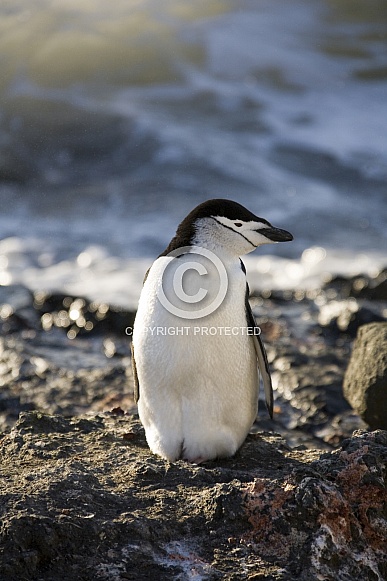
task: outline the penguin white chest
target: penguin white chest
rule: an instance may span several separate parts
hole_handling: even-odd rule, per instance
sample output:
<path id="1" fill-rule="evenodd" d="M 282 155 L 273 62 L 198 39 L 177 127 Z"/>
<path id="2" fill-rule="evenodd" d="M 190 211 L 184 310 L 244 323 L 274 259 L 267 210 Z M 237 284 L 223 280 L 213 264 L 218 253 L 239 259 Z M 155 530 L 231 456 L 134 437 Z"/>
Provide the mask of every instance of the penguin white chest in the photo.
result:
<path id="1" fill-rule="evenodd" d="M 197 297 L 206 292 L 206 300 L 201 301 L 205 307 L 215 300 L 219 289 L 219 281 L 213 273 L 209 271 L 205 290 L 200 284 L 200 276 L 187 281 L 179 304 L 179 298 L 174 303 L 178 310 L 183 306 L 189 317 L 185 318 L 180 311 L 171 312 L 160 299 L 160 285 L 172 289 L 171 281 L 165 280 L 165 265 L 169 258 L 161 257 L 155 262 L 150 271 L 142 293 L 136 318 L 133 340 L 139 386 L 139 414 L 145 428 L 147 440 L 152 451 L 172 461 L 180 457 L 193 461 L 233 455 L 243 442 L 256 416 L 258 395 L 258 376 L 253 342 L 247 327 L 245 304 L 246 281 L 238 260 L 225 265 L 227 274 L 227 291 L 219 306 L 201 318 L 193 318 L 198 304 L 184 301 L 184 295 Z M 181 265 L 188 264 L 190 256 L 182 258 Z"/>
<path id="2" fill-rule="evenodd" d="M 181 457 L 193 461 L 233 455 L 243 442 L 256 416 L 258 396 L 258 378 L 257 361 L 264 385 L 266 402 L 271 417 L 273 408 L 273 394 L 269 368 L 264 346 L 259 337 L 252 337 L 246 329 L 255 330 L 254 316 L 245 297 L 247 286 L 239 258 L 264 244 L 290 241 L 294 238 L 288 231 L 278 228 L 238 203 L 227 199 L 212 199 L 199 204 L 181 222 L 168 246 L 152 266 L 143 288 L 135 321 L 133 339 L 133 368 L 140 418 L 145 428 L 147 440 L 152 451 L 172 461 Z M 205 261 L 212 253 L 212 259 Z"/>

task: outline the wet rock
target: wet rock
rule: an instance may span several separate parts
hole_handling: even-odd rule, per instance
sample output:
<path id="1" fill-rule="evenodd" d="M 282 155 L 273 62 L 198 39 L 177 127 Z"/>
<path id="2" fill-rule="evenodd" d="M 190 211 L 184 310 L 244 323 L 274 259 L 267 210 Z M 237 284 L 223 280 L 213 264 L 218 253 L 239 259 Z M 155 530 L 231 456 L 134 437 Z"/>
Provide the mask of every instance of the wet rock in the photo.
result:
<path id="1" fill-rule="evenodd" d="M 364 299 L 371 301 L 387 301 L 387 269 L 383 269 L 373 277 L 366 275 L 359 275 L 349 278 L 339 275 L 332 277 L 330 281 L 325 285 L 324 290 L 326 292 L 334 292 L 338 296 L 345 298 L 354 297 Z"/>
<path id="2" fill-rule="evenodd" d="M 172 464 L 150 453 L 137 417 L 120 413 L 74 418 L 53 417 L 35 413 L 23 413 L 12 431 L 2 438 L 0 450 L 1 464 L 0 484 L 2 508 L 2 526 L 0 530 L 0 578 L 4 581 L 26 580 L 65 581 L 131 579 L 171 581 L 194 578 L 227 580 L 276 579 L 291 581 L 368 579 L 383 580 L 387 573 L 387 529 L 386 502 L 387 432 L 358 432 L 334 452 L 290 450 L 280 435 L 265 433 L 251 435 L 234 458 L 194 465 L 181 461 Z"/>
<path id="3" fill-rule="evenodd" d="M 14 424 L 20 412 L 35 409 L 55 414 L 74 415 L 92 411 L 107 410 L 119 406 L 129 409 L 134 408 L 129 338 L 125 333 L 125 328 L 133 323 L 134 313 L 78 297 L 40 292 L 32 293 L 21 285 L 11 285 L 0 288 L 0 430 L 8 429 Z"/>
<path id="4" fill-rule="evenodd" d="M 115 335 L 121 338 L 125 338 L 125 331 L 127 327 L 133 327 L 135 312 L 101 302 L 91 301 L 82 297 L 77 297 L 56 293 L 49 293 L 42 291 L 37 291 L 33 294 L 22 285 L 11 285 L 9 286 L 0 286 L 0 329 L 3 335 L 29 329 L 49 331 L 56 328 L 63 330 L 69 338 L 73 339 L 79 335 Z"/>
<path id="5" fill-rule="evenodd" d="M 92 302 L 83 297 L 37 292 L 33 295 L 21 285 L 0 288 L 0 316 L 3 315 L 0 342 L 0 429 L 10 429 L 21 411 L 37 410 L 70 416 L 90 411 L 99 412 L 121 407 L 125 411 L 134 410 L 130 350 L 130 337 L 125 331 L 133 325 L 134 312 L 117 309 L 104 303 Z M 361 418 L 351 410 L 342 393 L 343 376 L 350 357 L 351 335 L 338 329 L 336 319 L 323 328 L 318 321 L 322 307 L 334 301 L 342 303 L 341 286 L 321 289 L 255 293 L 251 301 L 268 353 L 275 389 L 275 409 L 274 422 L 269 419 L 263 401 L 254 430 L 273 429 L 282 434 L 291 445 L 325 449 L 336 447 L 356 429 L 368 427 Z M 371 310 L 378 315 L 382 316 L 387 303 L 351 298 L 354 304 Z M 353 279 L 342 279 L 350 286 Z"/>
<path id="6" fill-rule="evenodd" d="M 34 409 L 56 414 L 62 414 L 70 416 L 91 411 L 107 410 L 119 406 L 129 409 L 134 408 L 129 340 L 114 339 L 119 346 L 114 357 L 107 355 L 103 337 L 95 337 L 91 340 L 77 338 L 70 340 L 59 329 L 54 329 L 49 332 L 39 331 L 31 331 L 9 335 L 0 338 L 0 430 L 5 430 L 13 425 L 21 411 Z"/>
<path id="7" fill-rule="evenodd" d="M 39 317 L 33 308 L 33 296 L 31 292 L 22 285 L 10 285 L 8 286 L 0 286 L 0 330 L 2 335 L 4 335 L 28 329 L 35 328 L 39 325 Z"/>
<path id="8" fill-rule="evenodd" d="M 355 429 L 366 428 L 366 424 L 352 411 L 342 392 L 343 377 L 349 358 L 350 341 L 348 335 L 340 344 L 336 334 L 330 332 L 322 334 L 317 322 L 309 327 L 300 340 L 293 331 L 287 342 L 282 344 L 277 339 L 275 353 L 268 345 L 268 356 L 271 363 L 272 377 L 275 394 L 275 409 L 273 429 L 283 434 L 292 445 L 306 445 L 310 447 L 325 447 L 329 449 L 340 444 L 343 439 L 350 436 Z M 292 437 L 298 432 L 297 441 Z M 289 433 L 283 430 L 285 426 Z M 301 438 L 300 430 L 304 434 Z"/>
<path id="9" fill-rule="evenodd" d="M 365 305 L 361 305 L 353 298 L 342 301 L 331 301 L 326 304 L 321 306 L 318 320 L 320 325 L 324 327 L 329 327 L 332 332 L 341 333 L 346 333 L 354 337 L 359 327 L 370 322 L 380 322 L 386 319 L 375 310 L 375 309 Z"/>
<path id="10" fill-rule="evenodd" d="M 353 292 L 354 296 L 364 297 L 370 300 L 383 301 L 387 301 L 387 269 L 381 270 L 376 277 L 368 281 L 366 279 L 366 283 L 363 287 L 363 281 L 360 279 L 357 284 L 355 283 L 353 287 Z"/>
<path id="11" fill-rule="evenodd" d="M 387 301 L 387 270 L 385 269 L 378 273 L 376 277 L 373 278 L 365 276 L 359 276 L 354 278 L 351 285 L 350 292 L 351 296 L 368 299 L 374 301 Z"/>
<path id="12" fill-rule="evenodd" d="M 387 429 L 387 323 L 373 323 L 360 328 L 354 345 L 352 355 L 344 378 L 344 395 L 353 408 L 369 425 L 373 429 Z"/>
<path id="13" fill-rule="evenodd" d="M 113 334 L 124 338 L 126 327 L 133 327 L 135 313 L 115 306 L 88 300 L 84 298 L 58 294 L 51 294 L 41 291 L 34 293 L 34 301 L 33 305 L 40 317 L 41 325 L 44 330 L 48 331 L 55 327 L 64 330 L 69 338 L 73 339 L 79 335 L 91 334 Z"/>

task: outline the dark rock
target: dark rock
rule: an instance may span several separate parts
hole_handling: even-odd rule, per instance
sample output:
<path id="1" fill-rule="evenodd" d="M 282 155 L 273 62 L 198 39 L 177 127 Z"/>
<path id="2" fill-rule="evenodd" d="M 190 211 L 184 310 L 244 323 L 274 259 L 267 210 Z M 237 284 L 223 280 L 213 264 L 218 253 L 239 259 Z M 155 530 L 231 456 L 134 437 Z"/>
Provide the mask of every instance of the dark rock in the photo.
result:
<path id="1" fill-rule="evenodd" d="M 197 466 L 181 461 L 172 464 L 151 454 L 146 444 L 142 427 L 135 416 L 112 414 L 73 419 L 25 412 L 10 434 L 3 436 L 0 448 L 2 470 L 0 476 L 2 523 L 0 530 L 0 578 L 4 581 L 58 581 L 84 581 L 124 579 L 169 581 L 194 578 L 227 580 L 278 579 L 285 581 L 384 579 L 387 573 L 387 525 L 386 502 L 387 432 L 358 432 L 334 452 L 291 450 L 279 435 L 264 433 L 251 435 L 234 458 Z"/>
<path id="2" fill-rule="evenodd" d="M 72 339 L 79 335 L 91 334 L 112 334 L 124 337 L 126 328 L 132 326 L 134 322 L 135 313 L 122 308 L 94 301 L 90 301 L 85 298 L 59 294 L 52 294 L 41 291 L 37 291 L 34 296 L 34 307 L 40 316 L 41 324 L 44 330 L 49 330 L 55 327 L 64 330 L 69 338 Z"/>
<path id="3" fill-rule="evenodd" d="M 33 307 L 33 296 L 31 292 L 22 285 L 11 285 L 9 286 L 0 286 L 0 330 L 2 335 L 8 334 L 29 329 L 37 328 L 39 324 L 39 318 Z"/>
<path id="4" fill-rule="evenodd" d="M 90 301 L 86 298 L 42 291 L 37 291 L 33 294 L 27 289 L 21 285 L 0 286 L 0 328 L 2 336 L 27 329 L 43 330 L 48 331 L 57 328 L 65 332 L 70 340 L 79 335 L 114 335 L 124 339 L 126 328 L 134 325 L 135 312 L 126 310 L 122 308 L 95 301 Z"/>
<path id="5" fill-rule="evenodd" d="M 352 355 L 344 378 L 344 395 L 353 408 L 369 425 L 373 429 L 387 429 L 387 323 L 373 323 L 360 328 L 354 345 Z"/>
<path id="6" fill-rule="evenodd" d="M 364 299 L 371 301 L 387 301 L 387 270 L 385 267 L 373 277 L 366 275 L 359 275 L 349 278 L 338 275 L 331 278 L 324 287 L 324 292 L 328 293 L 334 291 L 334 294 L 343 298 L 347 298 L 352 297 Z"/>
<path id="7" fill-rule="evenodd" d="M 362 276 L 357 277 L 352 281 L 351 296 L 357 297 L 375 301 L 387 301 L 387 269 L 382 269 L 374 278 Z"/>
<path id="8" fill-rule="evenodd" d="M 69 416 L 118 408 L 135 411 L 130 356 L 130 338 L 124 331 L 133 324 L 134 313 L 83 298 L 56 293 L 35 292 L 33 296 L 30 291 L 19 285 L 0 288 L 2 333 L 0 339 L 0 429 L 9 429 L 15 422 L 20 412 L 34 409 Z M 356 429 L 368 427 L 351 409 L 342 394 L 343 375 L 350 356 L 351 334 L 339 330 L 336 320 L 324 328 L 317 323 L 322 304 L 342 298 L 340 288 L 328 287 L 324 289 L 255 293 L 252 303 L 267 349 L 276 391 L 274 423 L 270 420 L 263 404 L 260 408 L 255 430 L 274 429 L 283 435 L 291 445 L 330 449 L 338 445 Z M 352 303 L 381 316 L 386 305 L 382 303 L 351 299 Z M 350 286 L 353 279 L 345 279 Z"/>
<path id="9" fill-rule="evenodd" d="M 295 445 L 295 441 L 292 437 L 292 433 L 299 430 L 312 437 L 308 443 L 306 439 L 299 437 L 299 443 L 314 447 L 329 447 L 338 445 L 344 437 L 348 437 L 355 429 L 366 427 L 360 419 L 353 414 L 349 417 L 350 407 L 342 392 L 342 382 L 349 355 L 348 345 L 340 346 L 334 341 L 330 347 L 326 337 L 316 335 L 313 339 L 313 343 L 309 342 L 307 351 L 299 355 L 296 344 L 281 348 L 281 357 L 278 348 L 272 364 L 272 377 L 276 395 L 276 412 L 274 416 L 274 426 L 277 431 L 284 434 L 283 425 L 291 432 L 286 435 L 288 441 Z"/>
<path id="10" fill-rule="evenodd" d="M 91 340 L 77 338 L 70 340 L 59 329 L 53 329 L 49 332 L 37 331 L 0 337 L 0 430 L 5 430 L 13 425 L 21 411 L 36 409 L 55 414 L 62 414 L 70 416 L 93 411 L 107 410 L 119 406 L 128 409 L 134 407 L 129 341 L 125 337 L 120 340 L 116 337 L 117 353 L 114 357 L 107 357 L 103 337 L 96 336 Z"/>
<path id="11" fill-rule="evenodd" d="M 384 321 L 386 319 L 373 308 L 364 305 L 360 305 L 354 298 L 342 301 L 331 301 L 326 304 L 321 306 L 318 320 L 321 326 L 325 327 L 329 327 L 332 332 L 349 334 L 350 336 L 355 337 L 359 327 L 367 323 Z"/>

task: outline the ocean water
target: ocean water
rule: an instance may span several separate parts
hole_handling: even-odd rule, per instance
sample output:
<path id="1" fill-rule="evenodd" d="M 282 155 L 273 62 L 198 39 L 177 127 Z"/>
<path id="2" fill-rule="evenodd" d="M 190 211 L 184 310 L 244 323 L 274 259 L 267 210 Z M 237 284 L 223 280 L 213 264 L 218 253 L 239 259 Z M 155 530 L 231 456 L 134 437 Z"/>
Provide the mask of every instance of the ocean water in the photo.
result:
<path id="1" fill-rule="evenodd" d="M 41 288 L 83 294 L 95 299 L 131 306 L 136 302 L 146 267 L 166 246 L 180 220 L 200 201 L 221 196 L 239 201 L 255 213 L 294 233 L 294 243 L 266 246 L 248 257 L 247 267 L 254 286 L 287 288 L 315 286 L 330 273 L 377 272 L 387 261 L 387 4 L 382 0 L 168 0 L 23 0 L 2 0 L 0 8 L 0 284 L 24 283 L 33 289 Z"/>

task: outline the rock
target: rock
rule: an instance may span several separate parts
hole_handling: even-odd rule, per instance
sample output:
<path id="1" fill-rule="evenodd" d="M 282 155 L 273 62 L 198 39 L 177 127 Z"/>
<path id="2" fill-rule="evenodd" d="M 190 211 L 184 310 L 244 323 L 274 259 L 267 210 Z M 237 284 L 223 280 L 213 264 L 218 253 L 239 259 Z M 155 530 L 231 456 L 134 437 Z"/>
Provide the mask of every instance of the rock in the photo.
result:
<path id="1" fill-rule="evenodd" d="M 16 332 L 36 328 L 39 324 L 39 318 L 33 307 L 33 295 L 28 289 L 21 285 L 10 285 L 8 286 L 0 286 L 0 331 L 2 335 L 7 335 Z"/>
<path id="2" fill-rule="evenodd" d="M 387 301 L 387 270 L 385 267 L 374 276 L 364 275 L 358 275 L 348 278 L 343 276 L 337 275 L 331 278 L 324 286 L 324 291 L 332 297 L 338 297 L 347 298 L 352 297 L 366 299 L 370 301 Z"/>
<path id="3" fill-rule="evenodd" d="M 387 301 L 387 269 L 383 269 L 373 278 L 362 276 L 356 277 L 353 281 L 351 292 L 352 295 L 356 297 L 367 298 L 368 300 L 383 301 Z"/>
<path id="4" fill-rule="evenodd" d="M 134 407 L 130 355 L 130 345 L 128 339 L 114 340 L 115 354 L 107 353 L 106 339 L 96 336 L 91 340 L 76 338 L 70 341 L 60 329 L 54 328 L 48 332 L 31 330 L 23 334 L 14 333 L 0 338 L 0 430 L 5 430 L 13 425 L 21 411 L 36 409 L 53 414 L 76 415 L 92 411 L 108 410 L 119 405 L 127 409 Z"/>
<path id="5" fill-rule="evenodd" d="M 338 333 L 346 333 L 353 337 L 355 337 L 359 327 L 370 322 L 380 322 L 385 321 L 385 317 L 382 316 L 372 308 L 365 305 L 361 305 L 353 298 L 342 301 L 331 301 L 321 306 L 318 319 L 319 323 L 322 327 L 329 327 L 331 331 Z"/>
<path id="6" fill-rule="evenodd" d="M 0 431 L 11 429 L 21 411 L 42 410 L 48 413 L 72 416 L 90 412 L 104 411 L 119 407 L 125 410 L 135 411 L 130 356 L 130 330 L 135 312 L 122 310 L 81 297 L 37 291 L 33 294 L 20 284 L 0 288 Z M 325 327 L 320 326 L 317 319 L 322 307 L 334 300 L 342 305 L 340 292 L 343 287 L 341 283 L 335 288 L 329 287 L 322 289 L 256 293 L 251 302 L 267 348 L 275 389 L 275 410 L 274 421 L 269 420 L 263 400 L 254 430 L 275 429 L 293 446 L 330 449 L 337 446 L 355 430 L 368 427 L 361 419 L 352 412 L 342 393 L 343 376 L 350 356 L 351 336 L 348 331 L 342 332 L 335 319 Z M 360 307 L 349 327 L 353 334 L 357 326 L 367 321 L 365 308 L 372 311 L 372 317 L 385 313 L 386 303 L 351 298 L 352 304 Z M 343 280 L 352 286 L 352 278 Z"/>
<path id="7" fill-rule="evenodd" d="M 0 484 L 2 508 L 2 525 L 0 531 L 0 577 L 2 581 L 30 580 L 65 581 L 159 580 L 198 579 L 239 581 L 257 579 L 292 581 L 370 579 L 383 581 L 387 574 L 387 525 L 386 502 L 387 432 L 357 432 L 334 452 L 290 450 L 279 435 L 264 433 L 251 435 L 234 458 L 197 466 L 181 461 L 172 464 L 151 454 L 146 444 L 143 430 L 136 416 L 124 415 L 120 413 L 74 418 L 25 411 L 10 433 L 3 436 L 0 448 L 1 463 Z"/>
<path id="8" fill-rule="evenodd" d="M 91 334 L 113 334 L 125 338 L 125 328 L 133 327 L 135 312 L 130 311 L 104 303 L 100 303 L 83 298 L 60 294 L 52 294 L 37 290 L 34 295 L 34 308 L 40 316 L 41 326 L 47 331 L 56 328 L 62 329 L 71 340 L 80 335 Z"/>
<path id="9" fill-rule="evenodd" d="M 135 312 L 111 305 L 89 300 L 85 298 L 56 293 L 50 293 L 43 291 L 37 291 L 33 294 L 22 285 L 12 285 L 8 286 L 0 286 L 0 332 L 4 335 L 21 331 L 27 329 L 43 330 L 48 331 L 57 328 L 65 332 L 71 340 L 79 335 L 97 335 L 106 334 L 124 338 L 126 329 L 133 326 L 135 316 Z"/>
<path id="10" fill-rule="evenodd" d="M 38 291 L 33 294 L 22 285 L 0 286 L 0 430 L 5 430 L 13 425 L 21 411 L 43 408 L 46 412 L 73 415 L 121 406 L 127 409 L 134 407 L 131 367 L 130 342 L 125 330 L 133 324 L 135 313 L 102 303 L 93 302 L 84 298 Z"/>
<path id="11" fill-rule="evenodd" d="M 343 388 L 346 399 L 372 429 L 387 429 L 387 323 L 373 323 L 360 327 L 353 348 L 352 355 L 345 375 Z"/>
<path id="12" fill-rule="evenodd" d="M 343 439 L 350 436 L 355 429 L 367 427 L 358 416 L 348 414 L 352 411 L 342 392 L 343 376 L 349 357 L 348 345 L 340 346 L 335 342 L 328 343 L 329 336 L 322 336 L 316 326 L 315 337 L 310 333 L 307 347 L 300 354 L 299 347 L 294 339 L 286 347 L 276 348 L 277 353 L 271 364 L 273 385 L 276 396 L 274 420 L 269 427 L 283 434 L 292 445 L 298 444 L 291 436 L 300 430 L 313 438 L 309 442 L 298 435 L 300 445 L 306 443 L 308 447 L 325 447 L 329 449 L 340 444 Z M 286 426 L 290 433 L 284 433 L 282 426 Z M 309 338 L 313 337 L 313 342 Z"/>

